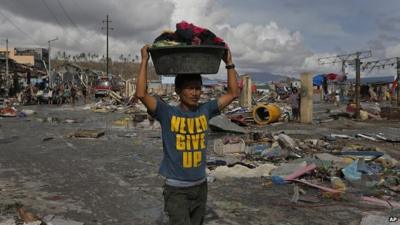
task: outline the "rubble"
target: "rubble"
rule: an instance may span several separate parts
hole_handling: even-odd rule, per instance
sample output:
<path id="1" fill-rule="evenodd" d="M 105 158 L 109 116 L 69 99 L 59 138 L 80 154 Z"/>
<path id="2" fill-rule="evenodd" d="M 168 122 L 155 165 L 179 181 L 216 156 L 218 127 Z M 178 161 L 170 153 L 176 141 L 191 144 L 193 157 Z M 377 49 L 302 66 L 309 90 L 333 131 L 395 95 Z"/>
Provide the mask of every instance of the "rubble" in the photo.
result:
<path id="1" fill-rule="evenodd" d="M 372 215 L 370 214 L 363 217 L 360 223 L 360 225 L 396 225 L 400 224 L 398 217 L 392 217 L 392 219 L 393 221 L 390 220 L 391 217 L 379 215 Z"/>
<path id="2" fill-rule="evenodd" d="M 20 138 L 17 136 L 12 136 L 10 137 L 0 138 L 0 144 L 12 143 L 18 140 Z"/>
<path id="3" fill-rule="evenodd" d="M 82 138 L 95 139 L 100 137 L 104 135 L 105 133 L 105 131 L 103 130 L 94 130 L 84 129 L 80 129 L 67 135 L 69 137 Z"/>
<path id="4" fill-rule="evenodd" d="M 226 154 L 237 153 L 244 153 L 246 149 L 246 146 L 244 140 L 240 138 L 239 140 L 226 143 L 221 139 L 215 139 L 214 142 L 214 151 L 217 155 L 222 156 Z"/>
<path id="5" fill-rule="evenodd" d="M 207 179 L 215 194 L 218 186 L 230 179 L 241 179 L 256 178 L 265 199 L 267 201 L 272 188 L 283 192 L 289 188 L 290 197 L 285 199 L 274 196 L 281 201 L 286 201 L 293 205 L 301 203 L 306 207 L 315 207 L 316 203 L 331 201 L 335 204 L 353 203 L 393 209 L 399 207 L 400 178 L 400 169 L 398 149 L 400 141 L 399 128 L 395 119 L 400 118 L 398 108 L 382 106 L 384 104 L 362 103 L 361 120 L 356 120 L 354 115 L 355 109 L 353 104 L 333 106 L 316 110 L 314 122 L 306 125 L 293 121 L 292 109 L 287 102 L 287 92 L 278 93 L 277 89 L 271 87 L 266 94 L 253 95 L 253 105 L 249 107 L 241 107 L 238 101 L 233 102 L 221 115 L 209 121 L 210 133 L 209 149 L 210 155 L 207 161 Z M 65 137 L 70 138 L 84 138 L 97 139 L 107 134 L 107 142 L 95 141 L 104 143 L 113 141 L 107 149 L 126 144 L 130 154 L 116 149 L 118 165 L 108 164 L 96 169 L 96 173 L 111 168 L 112 180 L 117 179 L 118 184 L 129 185 L 137 185 L 128 190 L 144 190 L 143 186 L 152 186 L 146 180 L 150 175 L 141 176 L 154 168 L 155 163 L 142 155 L 159 156 L 161 146 L 152 147 L 161 139 L 159 123 L 149 116 L 145 107 L 132 95 L 128 97 L 110 91 L 107 96 L 90 105 L 58 107 L 59 114 L 44 113 L 38 108 L 22 107 L 15 105 L 1 108 L 2 121 L 13 123 L 15 119 L 6 117 L 29 116 L 33 118 L 31 123 L 39 123 L 50 131 L 40 137 L 34 145 L 41 146 L 33 151 L 37 154 L 51 154 L 44 145 L 61 145 L 71 151 L 82 149 L 78 140 L 70 139 L 49 132 L 60 129 L 62 133 L 65 125 L 71 131 Z M 66 110 L 74 111 L 85 110 L 86 115 L 96 115 L 96 121 L 108 120 L 105 127 L 89 124 L 77 116 L 62 114 Z M 0 135 L 0 144 L 6 148 L 26 138 L 23 134 L 9 135 L 2 128 Z M 67 220 L 53 216 L 40 218 L 48 224 L 78 225 L 83 223 Z M 220 95 L 224 89 L 222 85 L 205 91 L 201 101 L 206 101 Z M 137 167 L 141 167 L 129 181 L 123 180 L 118 172 Z M 161 99 L 172 105 L 178 104 L 178 96 L 171 94 L 163 94 L 164 91 L 159 91 Z M 234 198 L 241 198 L 244 189 L 240 185 L 230 189 Z M 97 150 L 99 146 L 92 143 L 84 143 L 92 148 Z M 139 148 L 132 157 L 132 145 Z M 14 222 L 14 220 L 4 220 L 1 225 Z M 124 154 L 129 155 L 129 160 L 123 162 Z M 268 106 L 272 106 L 278 113 L 274 114 Z M 87 179 L 85 171 L 81 171 L 83 178 Z M 368 224 L 367 219 L 363 218 L 361 223 Z M 324 107 L 328 104 L 322 103 L 317 107 Z M 388 128 L 393 121 L 393 127 Z M 146 196 L 141 191 L 140 196 Z M 154 152 L 148 153 L 153 148 Z"/>
<path id="6" fill-rule="evenodd" d="M 215 169 L 215 170 L 208 172 L 209 176 L 214 176 L 217 180 L 219 179 L 223 179 L 229 177 L 241 178 L 262 177 L 266 177 L 270 176 L 270 171 L 276 167 L 277 166 L 275 166 L 271 164 L 264 164 L 260 165 L 253 169 L 251 169 L 245 166 L 239 164 L 232 167 L 224 166 L 220 166 Z"/>
<path id="7" fill-rule="evenodd" d="M 209 121 L 209 126 L 210 124 L 211 129 L 223 131 L 233 132 L 238 133 L 246 133 L 247 131 L 243 128 L 231 122 L 227 117 L 223 115 L 220 115 L 213 118 Z"/>

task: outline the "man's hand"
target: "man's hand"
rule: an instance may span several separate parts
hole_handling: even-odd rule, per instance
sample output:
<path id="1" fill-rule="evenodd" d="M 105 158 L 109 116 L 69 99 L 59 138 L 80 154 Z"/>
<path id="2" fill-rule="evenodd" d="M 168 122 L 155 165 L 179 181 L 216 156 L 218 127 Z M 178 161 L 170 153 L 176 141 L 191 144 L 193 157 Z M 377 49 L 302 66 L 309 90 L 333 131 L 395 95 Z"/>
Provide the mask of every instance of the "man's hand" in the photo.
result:
<path id="1" fill-rule="evenodd" d="M 230 65 L 233 64 L 232 57 L 232 55 L 230 49 L 227 49 L 226 53 L 224 54 L 223 58 L 222 58 L 226 65 Z"/>
<path id="2" fill-rule="evenodd" d="M 142 63 L 143 62 L 147 62 L 149 59 L 149 51 L 150 45 L 147 44 L 143 46 L 141 50 Z"/>

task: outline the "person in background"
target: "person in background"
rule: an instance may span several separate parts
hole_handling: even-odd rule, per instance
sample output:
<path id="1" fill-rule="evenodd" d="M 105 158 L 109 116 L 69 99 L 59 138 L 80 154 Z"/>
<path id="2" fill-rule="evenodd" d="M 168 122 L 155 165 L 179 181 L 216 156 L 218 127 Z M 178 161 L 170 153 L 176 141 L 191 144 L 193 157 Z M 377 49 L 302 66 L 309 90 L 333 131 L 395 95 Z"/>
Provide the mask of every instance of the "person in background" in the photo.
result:
<path id="1" fill-rule="evenodd" d="M 48 103 L 49 105 L 53 104 L 53 89 L 51 88 L 49 88 L 48 92 L 47 96 L 48 94 Z"/>
<path id="2" fill-rule="evenodd" d="M 159 172 L 165 179 L 164 192 L 164 209 L 168 216 L 170 225 L 203 225 L 205 214 L 208 188 L 205 170 L 206 168 L 206 163 L 208 123 L 209 119 L 219 114 L 221 110 L 233 101 L 239 94 L 239 90 L 237 82 L 237 75 L 230 51 L 229 49 L 223 59 L 226 64 L 228 88 L 226 93 L 217 99 L 203 103 L 199 103 L 200 97 L 202 90 L 202 79 L 200 74 L 193 74 L 177 75 L 175 79 L 175 90 L 179 97 L 179 106 L 172 106 L 164 102 L 159 98 L 152 96 L 147 93 L 147 75 L 149 55 L 148 50 L 149 46 L 145 45 L 141 50 L 142 59 L 137 80 L 136 89 L 136 95 L 146 107 L 150 115 L 160 122 L 162 135 L 163 149 L 163 158 Z"/>
<path id="3" fill-rule="evenodd" d="M 376 92 L 375 92 L 373 87 L 370 87 L 369 90 L 369 95 L 370 99 L 368 99 L 372 102 L 374 102 L 378 101 L 378 98 Z"/>
<path id="4" fill-rule="evenodd" d="M 64 84 L 63 82 L 62 84 L 60 84 L 58 91 L 58 104 L 60 105 L 64 103 L 64 93 L 65 89 Z"/>
<path id="5" fill-rule="evenodd" d="M 37 104 L 41 105 L 40 104 L 43 98 L 44 92 L 43 90 L 39 89 L 38 89 L 36 93 L 36 98 Z"/>
<path id="6" fill-rule="evenodd" d="M 293 88 L 292 91 L 291 95 L 289 97 L 289 102 L 292 108 L 293 120 L 295 121 L 299 121 L 300 117 L 300 109 L 299 111 L 300 105 L 300 97 L 297 88 Z"/>
<path id="7" fill-rule="evenodd" d="M 77 92 L 75 85 L 71 83 L 70 91 L 71 97 L 71 103 L 74 104 L 75 104 L 75 103 Z"/>
<path id="8" fill-rule="evenodd" d="M 84 101 L 84 104 L 86 104 L 87 93 L 87 89 L 86 89 L 85 85 L 82 84 L 81 89 L 82 96 Z"/>
<path id="9" fill-rule="evenodd" d="M 65 86 L 64 93 L 63 97 L 65 101 L 65 103 L 70 103 L 71 91 L 70 87 L 67 83 Z"/>

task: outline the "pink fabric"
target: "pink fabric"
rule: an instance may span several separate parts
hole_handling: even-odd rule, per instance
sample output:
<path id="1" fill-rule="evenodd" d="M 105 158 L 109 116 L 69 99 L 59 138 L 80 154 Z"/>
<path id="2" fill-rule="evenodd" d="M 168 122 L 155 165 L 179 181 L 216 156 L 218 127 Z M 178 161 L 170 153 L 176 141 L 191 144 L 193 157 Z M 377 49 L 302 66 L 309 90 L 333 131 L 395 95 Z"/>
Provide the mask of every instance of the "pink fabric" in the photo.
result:
<path id="1" fill-rule="evenodd" d="M 309 172 L 315 169 L 316 167 L 316 166 L 313 162 L 313 164 L 308 165 L 295 171 L 291 174 L 285 177 L 285 180 L 290 181 L 288 180 L 292 180 L 301 176 L 308 172 Z"/>
<path id="2" fill-rule="evenodd" d="M 193 26 L 193 32 L 195 36 L 198 36 L 199 35 L 206 30 L 206 29 L 199 27 L 198 27 L 194 25 Z"/>
<path id="3" fill-rule="evenodd" d="M 176 25 L 178 29 L 185 29 L 183 30 L 187 29 L 191 29 L 193 25 L 194 24 L 190 24 L 185 21 L 183 21 L 177 24 Z"/>
<path id="4" fill-rule="evenodd" d="M 333 73 L 329 73 L 331 74 L 327 74 L 325 75 L 328 80 L 336 80 L 338 75 Z"/>
<path id="5" fill-rule="evenodd" d="M 201 34 L 202 32 L 206 30 L 206 29 L 203 28 L 195 25 L 191 23 L 185 22 L 187 21 L 183 21 L 181 22 L 176 25 L 178 29 L 184 29 L 182 30 L 190 29 L 192 30 L 194 35 L 197 36 Z"/>
<path id="6" fill-rule="evenodd" d="M 342 193 L 342 191 L 341 191 L 334 189 L 318 185 L 314 184 L 311 183 L 303 180 L 294 179 L 293 181 L 294 181 L 310 186 L 327 192 L 334 193 Z"/>
<path id="7" fill-rule="evenodd" d="M 199 39 L 198 37 L 205 31 L 209 31 L 208 29 L 197 26 L 191 23 L 185 22 L 187 21 L 183 21 L 181 22 L 176 24 L 176 28 L 182 30 L 188 30 L 188 29 L 192 30 L 193 34 L 193 39 L 192 44 L 195 45 L 200 45 L 201 43 L 200 37 Z M 228 45 L 225 43 L 224 42 L 224 40 L 218 37 L 216 37 L 212 40 L 216 43 L 219 44 L 219 43 L 224 43 L 224 46 L 224 47 L 228 48 Z"/>

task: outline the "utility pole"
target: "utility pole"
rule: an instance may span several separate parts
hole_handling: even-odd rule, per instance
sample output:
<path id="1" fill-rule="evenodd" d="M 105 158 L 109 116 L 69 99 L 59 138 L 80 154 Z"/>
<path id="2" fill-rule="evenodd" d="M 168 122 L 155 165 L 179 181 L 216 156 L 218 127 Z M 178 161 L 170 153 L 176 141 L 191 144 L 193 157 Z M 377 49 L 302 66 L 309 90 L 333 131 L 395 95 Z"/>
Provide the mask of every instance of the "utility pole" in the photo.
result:
<path id="1" fill-rule="evenodd" d="M 7 55 L 9 55 L 8 50 L 8 39 L 4 40 L 6 41 L 6 78 L 8 81 L 9 77 L 9 64 L 8 60 L 9 56 Z"/>
<path id="2" fill-rule="evenodd" d="M 53 85 L 53 81 L 51 75 L 51 42 L 58 40 L 58 37 L 55 37 L 57 38 L 48 41 L 48 73 L 49 85 L 52 89 Z"/>
<path id="3" fill-rule="evenodd" d="M 400 87 L 399 83 L 400 69 L 400 58 L 398 57 L 396 57 L 396 67 L 397 75 L 396 79 L 397 83 L 396 81 L 397 85 L 396 89 L 397 91 L 397 106 L 400 106 Z"/>
<path id="4" fill-rule="evenodd" d="M 6 39 L 1 39 L 2 42 L 4 40 L 6 43 L 6 51 L 5 55 L 6 65 L 5 77 L 0 77 L 0 85 L 1 83 L 4 78 L 4 83 L 5 87 L 9 93 L 10 84 L 11 80 L 9 76 L 9 62 L 8 45 L 8 38 Z"/>
<path id="5" fill-rule="evenodd" d="M 363 70 L 369 69 L 368 73 L 375 69 L 383 69 L 387 66 L 391 66 L 392 68 L 395 64 L 396 66 L 396 81 L 397 85 L 396 89 L 397 93 L 397 106 L 400 106 L 400 87 L 399 83 L 400 73 L 400 57 L 392 57 L 394 58 L 390 58 L 382 59 L 374 61 L 370 61 L 366 62 L 362 69 Z"/>
<path id="6" fill-rule="evenodd" d="M 360 70 L 361 62 L 358 54 L 357 57 L 355 60 L 356 78 L 355 96 L 356 100 L 356 119 L 360 119 L 360 91 L 361 75 Z"/>
<path id="7" fill-rule="evenodd" d="M 108 13 L 106 16 L 106 20 L 101 21 L 104 23 L 106 23 L 106 28 L 102 27 L 101 29 L 103 30 L 106 29 L 106 74 L 108 78 L 109 72 L 109 55 L 108 57 L 109 53 L 109 30 L 113 30 L 113 28 L 111 27 L 109 27 L 109 23 L 113 22 L 109 20 L 109 16 Z"/>
<path id="8" fill-rule="evenodd" d="M 368 58 L 372 56 L 372 52 L 373 51 L 370 50 L 366 51 L 362 51 L 353 53 L 334 56 L 322 58 L 319 58 L 318 61 L 320 65 L 329 64 L 333 64 L 341 62 L 342 64 L 342 71 L 344 71 L 344 64 L 347 62 L 354 62 L 354 63 L 356 67 L 356 84 L 355 88 L 356 114 L 355 114 L 357 119 L 360 119 L 360 85 L 361 75 L 360 71 L 361 63 L 360 59 Z"/>

